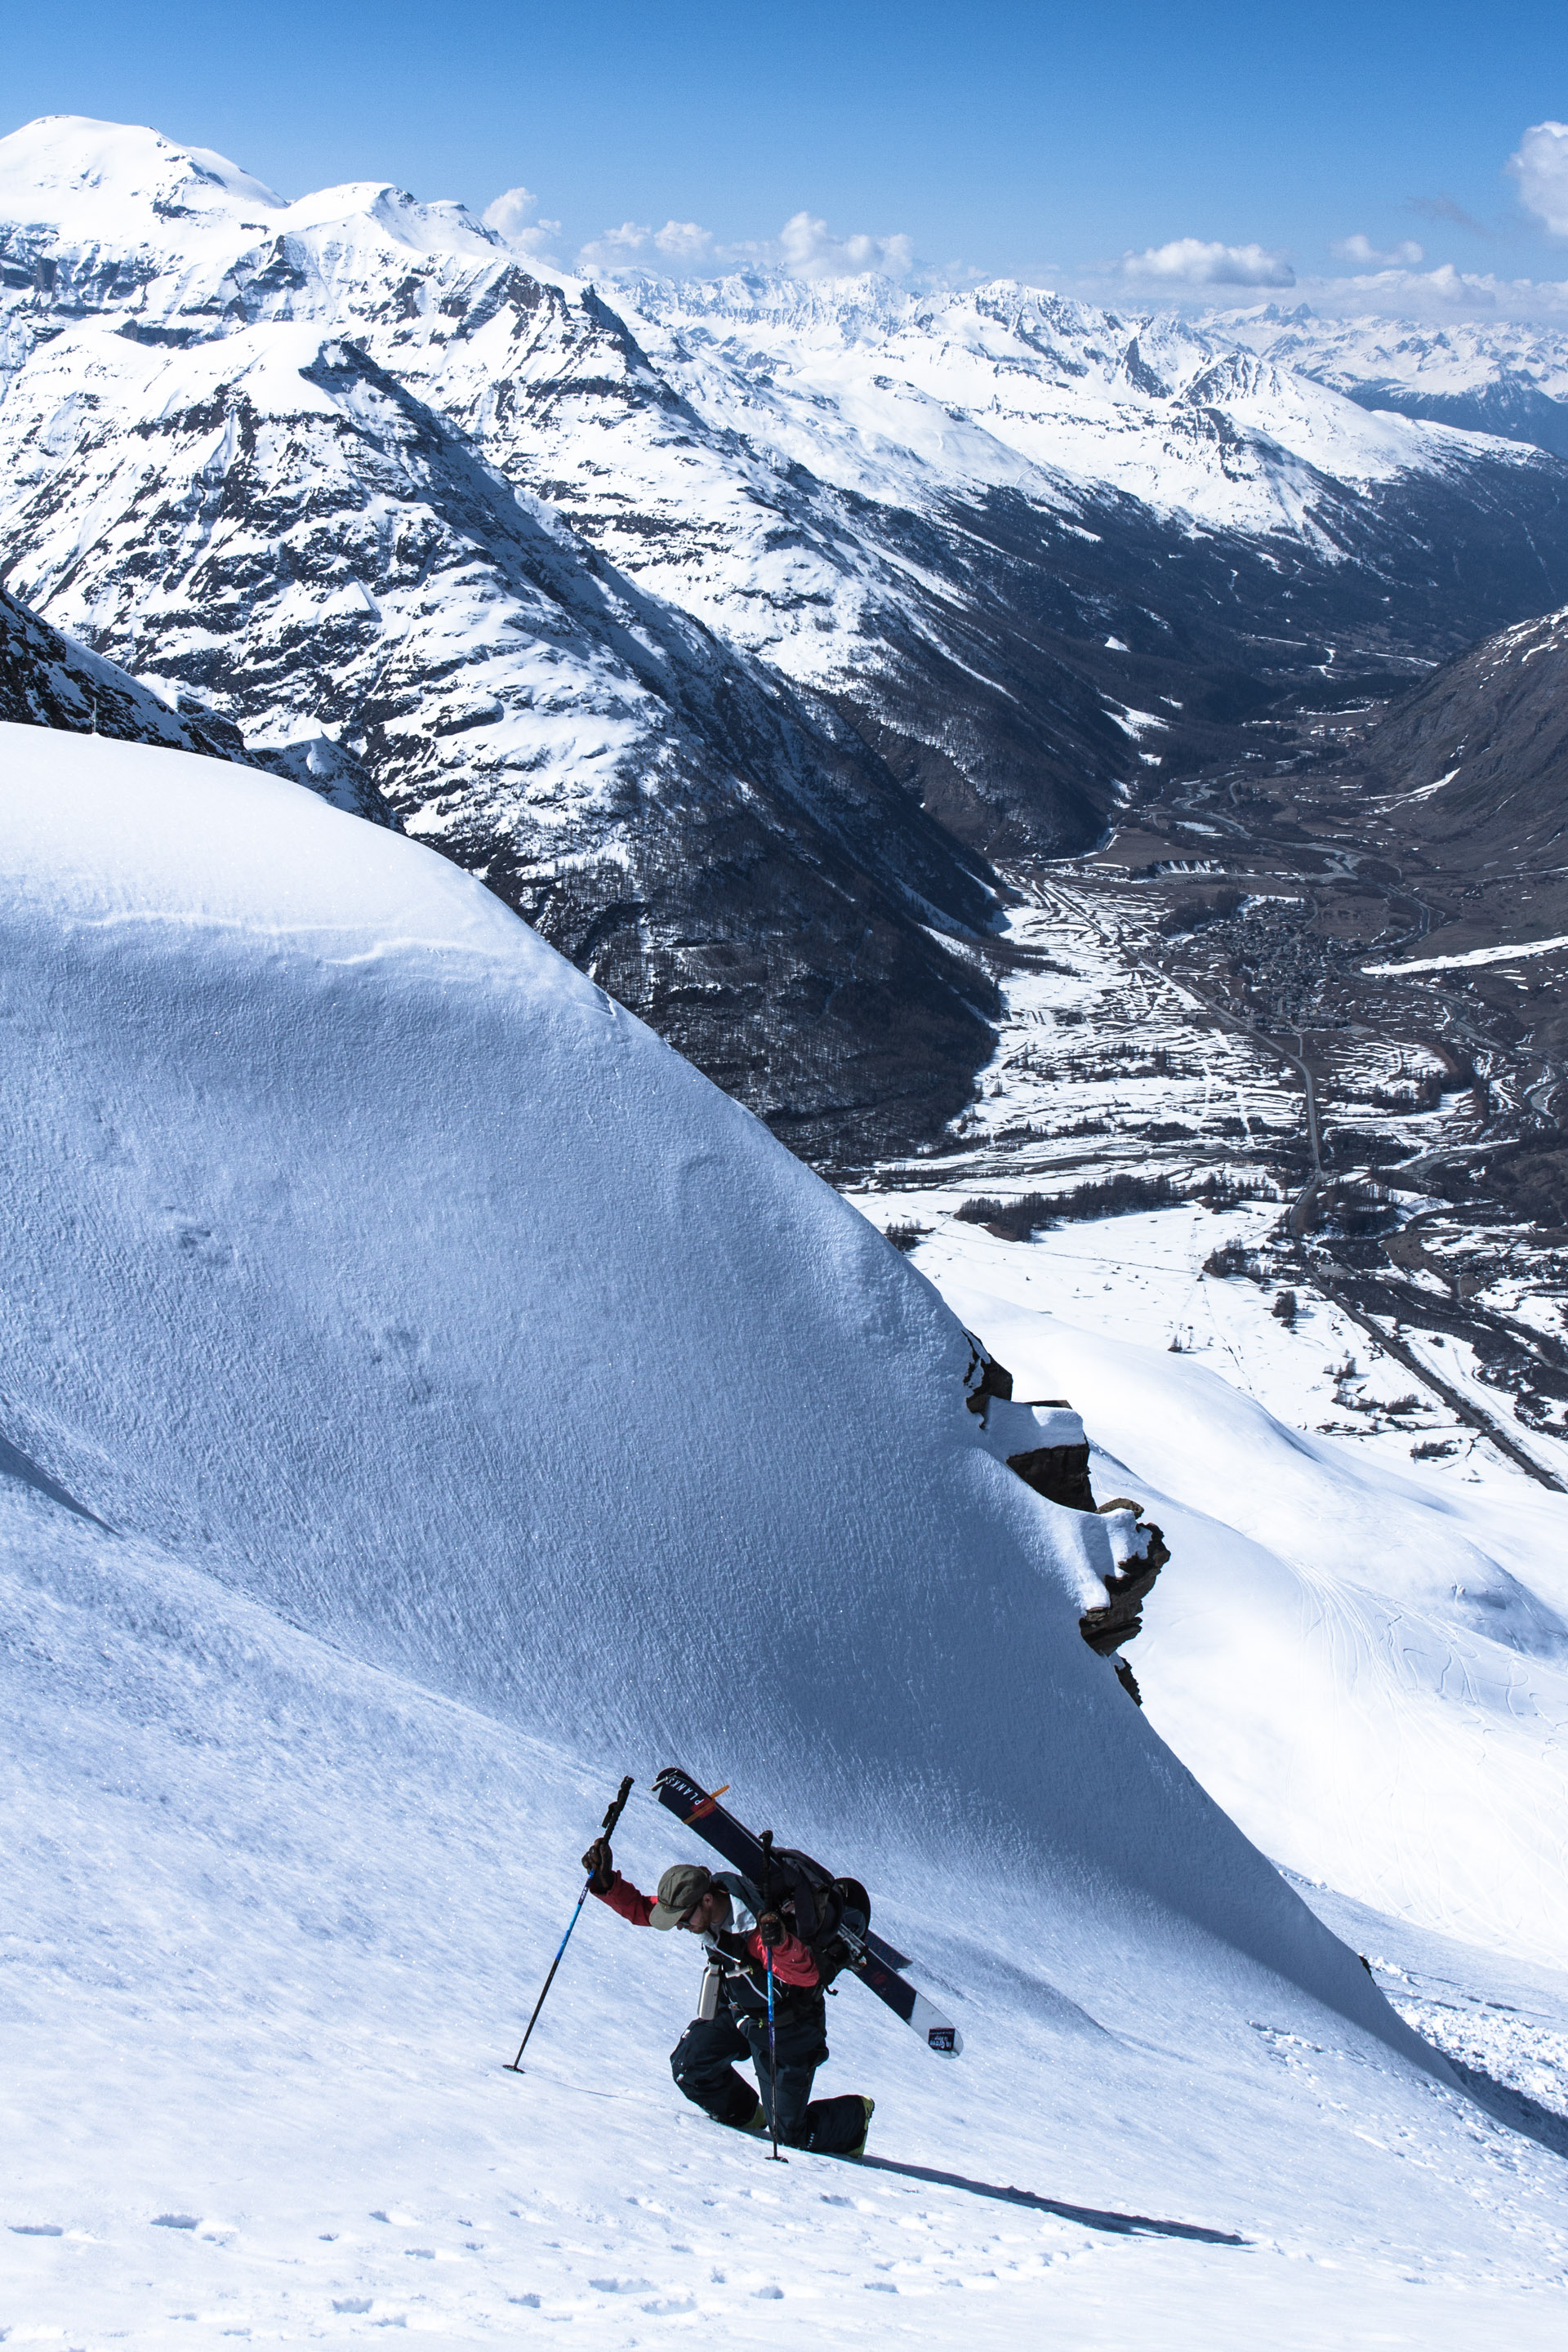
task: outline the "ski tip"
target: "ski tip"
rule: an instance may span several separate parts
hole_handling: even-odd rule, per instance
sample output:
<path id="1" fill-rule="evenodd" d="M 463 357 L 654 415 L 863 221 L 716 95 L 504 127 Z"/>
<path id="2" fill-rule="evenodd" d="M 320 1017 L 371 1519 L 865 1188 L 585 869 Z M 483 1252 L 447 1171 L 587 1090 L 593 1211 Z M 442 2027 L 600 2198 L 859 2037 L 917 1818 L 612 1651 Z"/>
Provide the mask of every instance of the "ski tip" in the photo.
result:
<path id="1" fill-rule="evenodd" d="M 962 2053 L 963 2046 L 962 2034 L 957 2028 L 949 2024 L 929 2026 L 926 2034 L 927 2045 L 936 2055 L 955 2056 Z"/>

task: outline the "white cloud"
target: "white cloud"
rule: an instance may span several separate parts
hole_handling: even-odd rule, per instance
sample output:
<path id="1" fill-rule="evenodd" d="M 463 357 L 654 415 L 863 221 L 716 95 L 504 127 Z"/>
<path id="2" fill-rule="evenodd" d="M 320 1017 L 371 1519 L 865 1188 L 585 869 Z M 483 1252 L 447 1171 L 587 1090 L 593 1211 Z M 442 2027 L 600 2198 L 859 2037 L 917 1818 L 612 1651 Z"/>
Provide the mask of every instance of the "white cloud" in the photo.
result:
<path id="1" fill-rule="evenodd" d="M 913 268 L 913 251 L 910 237 L 899 234 L 882 239 L 861 232 L 842 239 L 833 236 L 825 219 L 802 210 L 787 220 L 777 242 L 778 265 L 789 275 L 806 279 L 835 276 L 857 275 L 870 271 L 896 277 L 906 276 Z"/>
<path id="2" fill-rule="evenodd" d="M 599 237 L 583 246 L 577 257 L 577 266 L 581 270 L 613 269 L 632 265 L 652 240 L 654 233 L 650 226 L 627 220 L 617 228 L 605 230 Z"/>
<path id="3" fill-rule="evenodd" d="M 658 250 L 670 259 L 689 262 L 706 258 L 713 250 L 714 239 L 711 232 L 692 222 L 680 223 L 671 219 L 656 234 L 653 241 Z"/>
<path id="4" fill-rule="evenodd" d="M 659 229 L 629 220 L 581 247 L 577 259 L 578 268 L 588 273 L 635 266 L 641 259 L 644 267 L 658 268 L 660 259 L 689 269 L 716 256 L 713 233 L 693 222 L 679 222 L 670 219 Z"/>
<path id="5" fill-rule="evenodd" d="M 1355 290 L 1369 297 L 1376 309 L 1414 302 L 1419 309 L 1496 308 L 1500 284 L 1494 275 L 1461 273 L 1451 264 L 1443 264 L 1426 273 L 1391 268 L 1369 274 L 1326 281 L 1330 286 Z"/>
<path id="6" fill-rule="evenodd" d="M 706 268 L 740 268 L 778 271 L 803 279 L 877 272 L 894 277 L 905 277 L 914 268 L 911 239 L 901 234 L 880 238 L 862 232 L 841 238 L 833 235 L 826 220 L 803 210 L 788 219 L 776 239 L 723 245 L 698 223 L 669 221 L 660 229 L 628 220 L 581 247 L 576 265 L 584 274 L 636 266 L 693 275 Z"/>
<path id="7" fill-rule="evenodd" d="M 1425 257 L 1423 246 L 1412 240 L 1404 241 L 1389 251 L 1375 249 L 1364 233 L 1358 232 L 1333 244 L 1331 248 L 1336 257 L 1369 268 L 1409 268 L 1419 265 Z"/>
<path id="8" fill-rule="evenodd" d="M 1568 124 L 1548 120 L 1526 130 L 1507 168 L 1519 179 L 1521 204 L 1542 220 L 1552 234 L 1568 237 Z"/>
<path id="9" fill-rule="evenodd" d="M 537 218 L 539 199 L 525 187 L 517 186 L 504 192 L 487 206 L 482 215 L 483 223 L 516 251 L 529 257 L 546 258 L 552 241 L 560 234 L 561 223 L 557 220 L 543 220 Z"/>
<path id="10" fill-rule="evenodd" d="M 1165 285 L 1205 286 L 1223 285 L 1288 287 L 1296 284 L 1296 274 L 1283 256 L 1270 252 L 1257 244 L 1232 246 L 1186 236 L 1139 254 L 1126 253 L 1117 267 L 1122 277 Z"/>

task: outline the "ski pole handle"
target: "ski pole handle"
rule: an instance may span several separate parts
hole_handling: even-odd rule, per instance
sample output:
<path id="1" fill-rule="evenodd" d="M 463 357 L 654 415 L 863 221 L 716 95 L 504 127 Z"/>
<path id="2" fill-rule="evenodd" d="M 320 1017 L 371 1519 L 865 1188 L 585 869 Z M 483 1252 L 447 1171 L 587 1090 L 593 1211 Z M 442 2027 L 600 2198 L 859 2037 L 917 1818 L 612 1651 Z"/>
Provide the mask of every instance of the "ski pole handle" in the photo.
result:
<path id="1" fill-rule="evenodd" d="M 626 1776 L 622 1781 L 618 1793 L 606 1811 L 602 1825 L 602 1833 L 607 1835 L 613 1832 L 627 1801 L 634 1784 L 633 1776 Z"/>

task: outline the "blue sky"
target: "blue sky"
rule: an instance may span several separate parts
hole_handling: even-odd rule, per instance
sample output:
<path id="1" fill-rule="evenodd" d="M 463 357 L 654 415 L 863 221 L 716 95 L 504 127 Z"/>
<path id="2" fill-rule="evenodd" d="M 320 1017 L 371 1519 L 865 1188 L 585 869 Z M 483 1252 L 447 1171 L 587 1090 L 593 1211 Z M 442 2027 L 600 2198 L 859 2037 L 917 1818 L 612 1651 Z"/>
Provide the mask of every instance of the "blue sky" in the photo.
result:
<path id="1" fill-rule="evenodd" d="M 536 249 L 652 262 L 777 255 L 784 224 L 808 215 L 792 247 L 805 268 L 827 265 L 848 236 L 878 241 L 849 252 L 937 270 L 1093 281 L 1108 264 L 1181 287 L 1217 268 L 1279 284 L 1379 269 L 1424 278 L 1440 264 L 1489 280 L 1568 280 L 1568 235 L 1552 235 L 1506 168 L 1531 126 L 1568 119 L 1568 7 L 1524 3 L 1486 12 L 1432 0 L 1317 5 L 685 5 L 469 0 L 444 6 L 288 0 L 256 11 L 185 5 L 67 5 L 12 16 L 1 66 L 9 128 L 40 112 L 74 111 L 151 122 L 178 138 L 219 148 L 290 194 L 345 178 L 392 178 L 424 196 L 458 196 L 480 211 L 505 189 L 527 188 L 506 217 Z M 1568 213 L 1568 139 L 1538 155 L 1551 217 Z M 668 222 L 695 233 L 647 238 Z M 1332 249 L 1359 236 L 1367 252 Z"/>

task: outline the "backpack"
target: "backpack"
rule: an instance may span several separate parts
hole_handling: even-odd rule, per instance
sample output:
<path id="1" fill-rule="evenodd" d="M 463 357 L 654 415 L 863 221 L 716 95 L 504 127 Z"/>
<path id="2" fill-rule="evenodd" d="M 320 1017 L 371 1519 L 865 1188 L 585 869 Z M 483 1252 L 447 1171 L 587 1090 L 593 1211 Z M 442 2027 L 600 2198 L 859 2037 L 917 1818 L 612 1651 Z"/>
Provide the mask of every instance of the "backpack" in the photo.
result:
<path id="1" fill-rule="evenodd" d="M 851 1878 L 835 1878 L 824 1866 L 801 1850 L 774 1847 L 768 1843 L 762 1888 L 765 1899 L 791 1916 L 794 1932 L 813 1954 L 824 1989 L 856 1958 L 856 1948 L 869 1925 L 870 1899 L 864 1886 Z"/>

